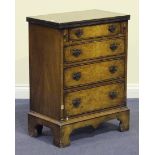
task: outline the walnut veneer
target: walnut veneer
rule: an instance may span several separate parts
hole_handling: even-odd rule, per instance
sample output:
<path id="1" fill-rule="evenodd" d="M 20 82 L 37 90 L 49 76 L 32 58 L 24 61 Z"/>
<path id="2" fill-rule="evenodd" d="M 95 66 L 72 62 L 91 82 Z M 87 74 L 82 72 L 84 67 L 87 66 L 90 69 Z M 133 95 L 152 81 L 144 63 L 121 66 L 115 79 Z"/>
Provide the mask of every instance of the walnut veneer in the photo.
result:
<path id="1" fill-rule="evenodd" d="M 128 23 L 130 16 L 126 15 L 98 10 L 88 10 L 86 11 L 44 15 L 33 17 L 27 17 L 27 21 L 29 22 L 29 47 L 30 91 L 30 111 L 28 114 L 28 131 L 31 136 L 37 136 L 41 134 L 43 126 L 51 128 L 54 138 L 54 143 L 56 146 L 63 147 L 70 144 L 70 135 L 75 129 L 87 126 L 91 126 L 96 129 L 102 122 L 112 119 L 118 119 L 120 122 L 119 127 L 120 131 L 125 131 L 129 129 L 129 110 L 126 105 L 127 83 L 127 57 Z"/>

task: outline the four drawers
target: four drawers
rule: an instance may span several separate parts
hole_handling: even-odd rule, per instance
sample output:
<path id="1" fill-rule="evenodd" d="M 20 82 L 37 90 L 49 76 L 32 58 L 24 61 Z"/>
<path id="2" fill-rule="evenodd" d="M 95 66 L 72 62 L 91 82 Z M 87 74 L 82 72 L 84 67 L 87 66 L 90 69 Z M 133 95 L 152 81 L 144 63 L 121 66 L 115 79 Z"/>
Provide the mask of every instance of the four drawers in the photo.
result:
<path id="1" fill-rule="evenodd" d="M 89 59 L 102 57 L 116 55 L 124 53 L 124 38 L 118 38 L 116 39 L 112 39 L 96 41 L 91 42 L 83 44 L 77 45 L 66 47 L 64 51 L 65 53 L 65 62 L 72 62 L 85 60 Z"/>
<path id="2" fill-rule="evenodd" d="M 121 29 L 121 27 L 120 23 L 111 23 L 109 24 L 104 24 L 92 26 L 88 26 L 79 28 L 74 28 L 69 30 L 69 39 L 72 40 L 76 40 L 85 39 L 92 38 L 96 37 L 109 36 L 115 35 L 120 33 Z"/>
<path id="3" fill-rule="evenodd" d="M 91 112 L 99 110 L 123 105 L 125 101 L 125 82 L 120 83 L 118 80 L 125 78 L 125 70 L 126 66 L 125 57 L 126 43 L 125 36 L 119 36 L 123 32 L 125 35 L 124 29 L 121 30 L 121 23 L 110 23 L 108 24 L 103 24 L 99 25 L 74 28 L 68 30 L 68 43 L 64 48 L 64 63 L 67 65 L 64 69 L 64 87 L 66 92 L 64 96 L 64 101 L 65 111 L 66 117 L 74 116 L 89 112 Z M 116 82 L 111 83 L 114 79 Z M 105 81 L 107 83 L 105 86 Z"/>
<path id="4" fill-rule="evenodd" d="M 88 64 L 86 65 L 82 65 L 75 67 L 68 68 L 64 70 L 64 83 L 65 87 L 76 86 L 85 84 L 94 83 L 100 81 L 111 79 L 115 79 L 120 77 L 124 77 L 124 59 L 115 59 L 117 60 L 112 60 L 101 62 Z"/>
<path id="5" fill-rule="evenodd" d="M 125 96 L 124 91 L 125 93 L 124 87 L 124 83 L 118 83 L 114 84 L 96 87 L 84 90 L 77 91 L 69 93 L 66 94 L 65 99 L 65 112 L 67 116 L 71 116 L 80 114 L 97 110 L 108 108 L 121 105 L 124 103 Z"/>

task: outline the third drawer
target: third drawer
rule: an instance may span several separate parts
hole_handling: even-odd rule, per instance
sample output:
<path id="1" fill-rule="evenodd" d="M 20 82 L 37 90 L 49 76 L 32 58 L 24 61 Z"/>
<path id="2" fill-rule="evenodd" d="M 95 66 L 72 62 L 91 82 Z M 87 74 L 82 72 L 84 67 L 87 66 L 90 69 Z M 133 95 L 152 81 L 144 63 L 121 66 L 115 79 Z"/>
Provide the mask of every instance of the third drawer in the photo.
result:
<path id="1" fill-rule="evenodd" d="M 105 80 L 111 80 L 125 77 L 125 64 L 124 57 L 120 57 L 122 58 L 117 58 L 104 61 L 97 62 L 93 63 L 85 64 L 83 65 L 66 68 L 65 67 L 64 74 L 64 85 L 66 88 L 69 87 L 85 85 L 94 83 L 101 82 Z"/>

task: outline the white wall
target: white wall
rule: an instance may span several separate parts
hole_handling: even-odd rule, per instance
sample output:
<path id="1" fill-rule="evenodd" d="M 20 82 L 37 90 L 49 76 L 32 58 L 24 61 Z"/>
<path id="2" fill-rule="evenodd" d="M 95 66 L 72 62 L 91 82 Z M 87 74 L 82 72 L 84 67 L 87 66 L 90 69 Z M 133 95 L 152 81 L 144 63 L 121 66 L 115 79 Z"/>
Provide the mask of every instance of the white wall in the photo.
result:
<path id="1" fill-rule="evenodd" d="M 30 16 L 44 14 L 73 11 L 93 9 L 99 9 L 103 10 L 116 12 L 129 14 L 131 15 L 131 19 L 129 22 L 129 44 L 128 53 L 129 51 L 128 58 L 128 85 L 131 86 L 137 87 L 138 83 L 138 59 L 139 55 L 138 50 L 138 0 L 16 0 L 16 86 L 28 86 L 29 81 L 28 66 L 28 25 L 26 21 L 26 16 Z"/>

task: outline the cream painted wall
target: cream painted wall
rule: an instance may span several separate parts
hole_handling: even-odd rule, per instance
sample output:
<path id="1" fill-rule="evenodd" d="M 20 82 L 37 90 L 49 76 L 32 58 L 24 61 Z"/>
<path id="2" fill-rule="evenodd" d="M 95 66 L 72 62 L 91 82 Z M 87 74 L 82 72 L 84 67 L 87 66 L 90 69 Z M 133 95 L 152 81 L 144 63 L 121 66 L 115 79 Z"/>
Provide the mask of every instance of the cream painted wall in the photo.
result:
<path id="1" fill-rule="evenodd" d="M 16 0 L 16 85 L 28 85 L 29 81 L 28 58 L 28 25 L 26 21 L 26 16 L 30 16 L 44 14 L 73 11 L 83 10 L 94 9 L 101 9 L 103 10 L 117 12 L 129 14 L 131 15 L 131 19 L 129 22 L 129 45 L 128 49 L 129 53 L 128 56 L 128 84 L 138 84 L 138 59 L 139 55 L 138 50 L 138 0 Z"/>

